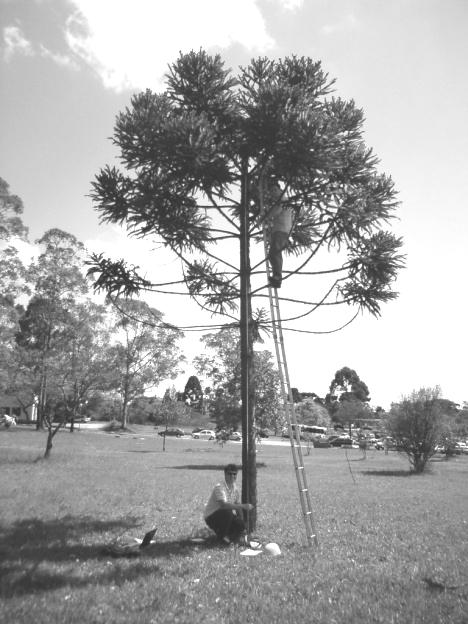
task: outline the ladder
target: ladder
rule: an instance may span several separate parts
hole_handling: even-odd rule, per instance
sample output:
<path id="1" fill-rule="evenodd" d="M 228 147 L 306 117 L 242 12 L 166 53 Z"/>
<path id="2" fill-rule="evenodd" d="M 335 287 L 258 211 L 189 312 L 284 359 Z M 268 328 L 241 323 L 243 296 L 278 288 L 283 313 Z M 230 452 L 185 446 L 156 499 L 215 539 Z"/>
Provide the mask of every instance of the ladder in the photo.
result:
<path id="1" fill-rule="evenodd" d="M 318 542 L 313 515 L 309 490 L 303 458 L 300 436 L 300 429 L 297 424 L 289 377 L 282 329 L 278 294 L 277 289 L 269 286 L 269 299 L 274 341 L 280 379 L 281 397 L 288 425 L 288 429 L 301 506 L 308 544 L 318 546 Z M 264 228 L 264 237 L 265 257 L 268 258 L 267 251 L 267 236 Z M 270 277 L 270 267 L 267 259 L 267 276 Z"/>

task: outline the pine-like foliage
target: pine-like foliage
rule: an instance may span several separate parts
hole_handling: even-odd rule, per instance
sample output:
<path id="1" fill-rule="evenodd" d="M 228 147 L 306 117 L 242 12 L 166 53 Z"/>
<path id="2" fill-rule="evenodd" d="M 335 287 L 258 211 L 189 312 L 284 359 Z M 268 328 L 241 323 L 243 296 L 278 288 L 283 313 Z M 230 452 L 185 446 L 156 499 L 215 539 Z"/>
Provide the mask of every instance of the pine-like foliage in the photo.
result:
<path id="1" fill-rule="evenodd" d="M 393 180 L 377 170 L 377 158 L 363 142 L 363 111 L 352 102 L 332 96 L 334 81 L 323 71 L 320 62 L 294 56 L 280 60 L 257 58 L 235 76 L 225 68 L 220 57 L 200 51 L 183 54 L 169 69 L 166 92 L 157 94 L 147 90 L 134 96 L 129 107 L 117 117 L 113 140 L 120 151 L 122 169 L 106 166 L 93 181 L 92 197 L 103 222 L 124 224 L 133 237 L 157 237 L 185 263 L 184 278 L 190 294 L 214 312 L 233 313 L 239 295 L 239 276 L 235 259 L 223 260 L 215 255 L 221 241 L 239 237 L 240 189 L 243 165 L 248 175 L 250 240 L 260 241 L 262 226 L 258 199 L 268 178 L 277 181 L 283 190 L 283 201 L 295 209 L 296 219 L 288 252 L 309 255 L 309 262 L 319 249 L 345 250 L 334 289 L 335 303 L 354 304 L 379 316 L 382 303 L 397 297 L 392 287 L 404 259 L 400 254 L 401 240 L 383 228 L 393 216 L 397 203 Z M 98 285 L 114 293 L 131 293 L 150 285 L 122 262 L 112 263 L 95 254 L 90 271 L 99 273 Z"/>

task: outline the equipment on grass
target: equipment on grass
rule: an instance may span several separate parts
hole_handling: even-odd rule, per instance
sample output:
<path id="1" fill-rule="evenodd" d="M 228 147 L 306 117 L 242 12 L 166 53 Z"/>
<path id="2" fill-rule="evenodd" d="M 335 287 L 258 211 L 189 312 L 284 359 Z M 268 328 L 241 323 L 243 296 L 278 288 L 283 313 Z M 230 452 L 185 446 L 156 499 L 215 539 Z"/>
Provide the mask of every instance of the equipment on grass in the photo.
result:
<path id="1" fill-rule="evenodd" d="M 281 554 L 281 551 L 278 545 L 278 544 L 272 542 L 267 544 L 266 544 L 264 548 L 267 553 L 273 556 L 277 556 Z"/>
<path id="2" fill-rule="evenodd" d="M 136 557 L 141 554 L 141 550 L 147 547 L 151 542 L 157 529 L 155 528 L 145 534 L 142 540 L 136 538 L 118 539 L 103 548 L 102 552 L 115 558 L 120 557 Z"/>

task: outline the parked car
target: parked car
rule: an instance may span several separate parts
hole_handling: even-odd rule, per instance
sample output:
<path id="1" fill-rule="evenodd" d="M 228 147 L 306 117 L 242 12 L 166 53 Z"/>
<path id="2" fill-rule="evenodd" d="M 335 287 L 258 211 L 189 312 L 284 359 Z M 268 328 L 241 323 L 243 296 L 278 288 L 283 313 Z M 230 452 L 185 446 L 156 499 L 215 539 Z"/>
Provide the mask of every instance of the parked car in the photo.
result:
<path id="1" fill-rule="evenodd" d="M 211 430 L 204 429 L 198 432 L 192 433 L 192 438 L 197 439 L 203 439 L 214 440 L 216 437 L 215 431 Z"/>
<path id="2" fill-rule="evenodd" d="M 233 431 L 229 436 L 229 440 L 236 441 L 242 441 L 242 436 L 239 432 L 235 431 Z"/>
<path id="3" fill-rule="evenodd" d="M 373 444 L 375 449 L 378 450 L 384 450 L 384 443 L 380 440 L 375 440 Z"/>
<path id="4" fill-rule="evenodd" d="M 455 453 L 458 454 L 468 454 L 468 446 L 466 443 L 462 442 L 456 442 L 455 447 Z"/>
<path id="5" fill-rule="evenodd" d="M 337 437 L 332 439 L 331 441 L 329 440 L 331 446 L 337 447 L 346 446 L 353 446 L 353 439 L 348 436 L 339 436 Z"/>
<path id="6" fill-rule="evenodd" d="M 185 435 L 185 433 L 182 429 L 178 428 L 167 428 L 169 429 L 164 429 L 160 431 L 158 431 L 158 435 L 163 436 L 168 436 L 181 437 Z"/>
<path id="7" fill-rule="evenodd" d="M 314 448 L 328 448 L 331 446 L 329 440 L 325 437 L 322 438 L 318 437 L 313 440 L 313 444 Z"/>

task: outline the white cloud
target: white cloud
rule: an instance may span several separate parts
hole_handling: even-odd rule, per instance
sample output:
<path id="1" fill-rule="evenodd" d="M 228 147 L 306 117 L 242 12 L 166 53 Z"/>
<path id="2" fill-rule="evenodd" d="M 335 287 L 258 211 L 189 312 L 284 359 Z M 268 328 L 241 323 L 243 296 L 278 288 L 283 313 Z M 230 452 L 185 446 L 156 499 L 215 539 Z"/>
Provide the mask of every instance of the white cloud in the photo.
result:
<path id="1" fill-rule="evenodd" d="M 237 43 L 252 51 L 263 53 L 275 44 L 267 32 L 262 15 L 254 0 L 173 0 L 169 2 L 161 0 L 115 0 L 111 3 L 96 2 L 92 0 L 73 0 L 77 10 L 67 24 L 67 39 L 73 51 L 94 67 L 106 86 L 113 89 L 159 87 L 168 64 L 176 59 L 180 51 L 203 48 L 218 47 L 225 48 L 232 44 Z"/>
<path id="2" fill-rule="evenodd" d="M 9 61 L 15 54 L 19 54 L 27 56 L 33 55 L 33 49 L 31 43 L 27 40 L 18 26 L 12 26 L 8 26 L 3 29 L 4 53 L 4 60 Z"/>
<path id="3" fill-rule="evenodd" d="M 12 25 L 4 28 L 3 33 L 4 48 L 3 57 L 6 62 L 10 61 L 15 55 L 31 56 L 38 56 L 52 60 L 56 65 L 77 69 L 79 65 L 69 56 L 53 52 L 42 44 L 37 47 L 27 40 L 19 26 Z"/>
<path id="4" fill-rule="evenodd" d="M 53 52 L 41 44 L 39 47 L 39 53 L 41 57 L 47 58 L 51 60 L 56 64 L 60 66 L 74 69 L 78 69 L 77 63 L 69 56 Z"/>
<path id="5" fill-rule="evenodd" d="M 299 9 L 302 8 L 303 4 L 304 4 L 304 0 L 279 0 L 279 4 L 283 6 L 286 10 L 289 10 L 294 11 Z"/>
<path id="6" fill-rule="evenodd" d="M 338 21 L 332 24 L 327 24 L 322 27 L 321 30 L 325 35 L 331 35 L 340 32 L 346 31 L 353 30 L 357 27 L 359 22 L 353 14 L 349 14 Z"/>

